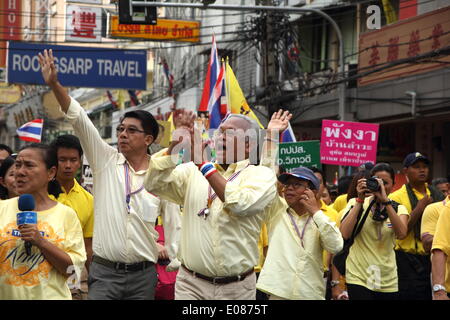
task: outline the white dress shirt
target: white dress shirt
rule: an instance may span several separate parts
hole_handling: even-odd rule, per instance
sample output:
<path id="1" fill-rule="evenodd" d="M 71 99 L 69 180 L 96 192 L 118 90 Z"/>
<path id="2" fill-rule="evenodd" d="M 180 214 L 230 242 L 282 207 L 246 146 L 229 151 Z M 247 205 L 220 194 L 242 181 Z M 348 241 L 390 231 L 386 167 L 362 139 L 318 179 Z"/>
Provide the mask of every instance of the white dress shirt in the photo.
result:
<path id="1" fill-rule="evenodd" d="M 84 152 L 93 172 L 94 220 L 93 253 L 103 258 L 114 262 L 135 263 L 143 261 L 157 262 L 158 256 L 158 250 L 156 244 L 158 233 L 154 228 L 157 217 L 161 214 L 170 249 L 173 253 L 172 239 L 176 237 L 174 233 L 179 226 L 170 223 L 171 215 L 179 215 L 179 206 L 169 203 L 165 203 L 156 196 L 149 193 L 144 189 L 131 196 L 129 213 L 126 202 L 125 163 L 128 163 L 132 192 L 137 190 L 143 185 L 146 169 L 135 172 L 124 156 L 115 148 L 109 145 L 103 140 L 83 109 L 75 99 L 71 98 L 71 103 L 67 112 L 66 117 L 73 127 L 76 134 L 80 140 Z"/>

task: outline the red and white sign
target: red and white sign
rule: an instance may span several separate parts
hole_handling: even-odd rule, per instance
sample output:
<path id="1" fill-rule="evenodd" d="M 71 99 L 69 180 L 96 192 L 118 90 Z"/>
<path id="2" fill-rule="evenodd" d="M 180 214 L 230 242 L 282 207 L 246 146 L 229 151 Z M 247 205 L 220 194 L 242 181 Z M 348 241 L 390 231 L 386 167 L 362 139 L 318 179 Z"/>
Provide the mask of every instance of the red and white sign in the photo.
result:
<path id="1" fill-rule="evenodd" d="M 329 120 L 322 120 L 322 128 L 320 150 L 321 163 L 327 164 L 351 166 L 359 166 L 367 162 L 376 163 L 377 146 L 378 140 L 379 125 L 366 123 Z"/>
<path id="2" fill-rule="evenodd" d="M 0 37 L 2 41 L 0 41 L 0 68 L 5 68 L 6 62 L 6 40 L 22 40 L 22 7 L 21 0 L 7 0 L 9 1 L 2 0 L 0 3 Z"/>
<path id="3" fill-rule="evenodd" d="M 72 5 L 67 5 L 66 12 L 67 21 L 66 22 L 66 41 L 87 42 L 101 42 L 102 24 L 102 10 L 101 8 Z"/>

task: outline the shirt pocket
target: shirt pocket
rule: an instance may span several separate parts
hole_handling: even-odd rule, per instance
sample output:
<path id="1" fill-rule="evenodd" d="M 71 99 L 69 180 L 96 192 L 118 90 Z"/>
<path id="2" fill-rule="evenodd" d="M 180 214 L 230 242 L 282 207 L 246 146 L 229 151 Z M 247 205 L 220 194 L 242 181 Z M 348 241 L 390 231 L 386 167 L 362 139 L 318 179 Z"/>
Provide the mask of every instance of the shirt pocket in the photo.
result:
<path id="1" fill-rule="evenodd" d="M 154 224 L 159 214 L 159 206 L 145 199 L 145 200 L 142 201 L 142 212 L 141 216 L 144 221 L 147 222 L 152 223 Z"/>

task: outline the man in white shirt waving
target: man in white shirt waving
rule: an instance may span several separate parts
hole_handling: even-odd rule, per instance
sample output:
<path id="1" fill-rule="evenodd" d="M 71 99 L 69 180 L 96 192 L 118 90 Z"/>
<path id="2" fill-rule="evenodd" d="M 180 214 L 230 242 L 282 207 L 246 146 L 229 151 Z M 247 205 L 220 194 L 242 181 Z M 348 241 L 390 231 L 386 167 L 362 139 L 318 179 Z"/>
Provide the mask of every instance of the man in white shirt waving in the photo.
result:
<path id="1" fill-rule="evenodd" d="M 176 221 L 180 207 L 160 199 L 144 190 L 143 185 L 144 177 L 149 164 L 148 148 L 158 135 L 158 124 L 151 114 L 142 110 L 125 113 L 117 128 L 118 150 L 109 145 L 104 141 L 80 104 L 68 95 L 58 80 L 52 51 L 38 54 L 44 80 L 51 88 L 68 120 L 72 125 L 80 141 L 93 172 L 94 184 L 94 212 L 93 261 L 91 265 L 88 282 L 89 288 L 88 299 L 109 299 L 148 300 L 153 299 L 157 280 L 155 265 L 157 261 L 160 249 L 157 243 L 158 234 L 154 228 L 156 219 L 161 214 L 164 220 L 164 224 L 169 242 L 176 224 L 167 221 Z"/>

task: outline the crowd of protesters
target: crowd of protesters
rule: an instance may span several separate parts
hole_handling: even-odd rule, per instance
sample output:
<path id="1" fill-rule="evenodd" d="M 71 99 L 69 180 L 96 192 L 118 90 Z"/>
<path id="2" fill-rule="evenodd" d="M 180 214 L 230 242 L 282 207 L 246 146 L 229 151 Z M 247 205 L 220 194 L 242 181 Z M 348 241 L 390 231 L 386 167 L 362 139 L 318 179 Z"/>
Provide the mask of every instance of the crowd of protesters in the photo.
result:
<path id="1" fill-rule="evenodd" d="M 104 142 L 82 107 L 67 92 L 58 81 L 52 53 L 45 51 L 39 57 L 44 80 L 52 90 L 75 134 L 59 136 L 48 145 L 41 143 L 28 144 L 15 153 L 7 146 L 0 144 L 0 299 L 73 299 L 150 300 L 154 299 L 203 300 L 325 300 L 447 300 L 450 287 L 450 209 L 448 180 L 441 178 L 429 183 L 431 160 L 417 151 L 404 156 L 403 170 L 408 182 L 394 191 L 396 174 L 389 163 L 364 164 L 350 176 L 342 177 L 335 186 L 327 185 L 324 172 L 315 168 L 297 167 L 288 172 L 277 165 L 278 137 L 287 127 L 292 114 L 281 110 L 273 115 L 264 134 L 259 133 L 260 127 L 254 120 L 243 115 L 229 115 L 222 122 L 212 141 L 203 141 L 202 134 L 194 124 L 196 114 L 182 110 L 174 119 L 175 130 L 168 148 L 151 145 L 161 139 L 161 128 L 151 114 L 142 110 L 125 112 L 117 129 L 118 144 L 116 149 Z M 38 224 L 18 224 L 16 216 L 23 194 L 33 195 Z M 76 178 L 84 154 L 93 172 L 94 185 L 92 195 L 80 185 Z M 211 161 L 209 150 L 213 143 L 216 157 Z"/>

